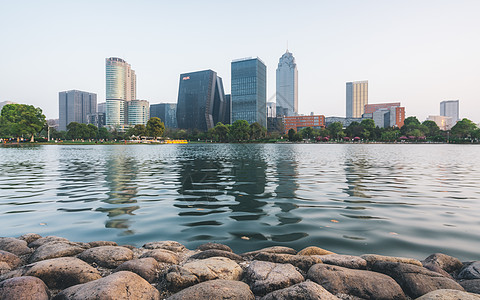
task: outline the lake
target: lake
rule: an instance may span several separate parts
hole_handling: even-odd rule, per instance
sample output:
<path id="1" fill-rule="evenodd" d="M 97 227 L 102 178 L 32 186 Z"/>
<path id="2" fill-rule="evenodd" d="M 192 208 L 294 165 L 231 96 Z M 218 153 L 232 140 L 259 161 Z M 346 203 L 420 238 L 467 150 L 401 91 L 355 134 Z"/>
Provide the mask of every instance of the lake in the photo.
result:
<path id="1" fill-rule="evenodd" d="M 238 253 L 274 245 L 288 246 L 299 250 L 312 244 L 338 253 L 355 255 L 370 253 L 411 257 L 422 259 L 435 252 L 442 252 L 466 260 L 478 259 L 480 244 L 480 147 L 475 145 L 383 144 L 188 144 L 184 145 L 56 145 L 25 147 L 0 147 L 0 236 L 17 236 L 31 232 L 65 237 L 73 241 L 111 240 L 119 243 L 140 246 L 147 242 L 161 240 L 177 240 L 192 249 L 203 243 L 211 241 L 227 244 Z"/>

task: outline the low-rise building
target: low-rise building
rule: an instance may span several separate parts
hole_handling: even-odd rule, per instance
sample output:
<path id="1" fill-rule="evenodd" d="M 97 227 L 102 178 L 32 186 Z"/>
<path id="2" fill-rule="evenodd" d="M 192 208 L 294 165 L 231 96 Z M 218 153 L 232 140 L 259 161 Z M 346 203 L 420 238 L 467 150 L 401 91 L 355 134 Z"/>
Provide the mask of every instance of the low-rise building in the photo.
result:
<path id="1" fill-rule="evenodd" d="M 453 121 L 452 117 L 442 116 L 434 115 L 430 115 L 426 120 L 434 121 L 436 123 L 440 130 L 447 131 L 445 130 L 450 130 L 453 126 Z"/>
<path id="2" fill-rule="evenodd" d="M 285 116 L 284 119 L 285 132 L 287 133 L 290 129 L 294 129 L 296 131 L 300 130 L 304 128 L 310 127 L 314 129 L 318 129 L 325 128 L 325 116 L 321 115 L 312 115 L 308 116 Z"/>

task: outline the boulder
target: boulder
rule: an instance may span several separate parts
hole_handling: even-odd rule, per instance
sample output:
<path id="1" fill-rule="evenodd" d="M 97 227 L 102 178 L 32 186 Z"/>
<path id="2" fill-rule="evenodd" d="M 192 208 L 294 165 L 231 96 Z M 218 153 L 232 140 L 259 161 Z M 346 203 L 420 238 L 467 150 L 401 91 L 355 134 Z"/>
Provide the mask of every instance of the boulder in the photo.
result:
<path id="1" fill-rule="evenodd" d="M 293 249 L 288 247 L 278 246 L 272 246 L 274 247 L 269 247 L 254 251 L 244 253 L 240 256 L 245 257 L 252 257 L 259 253 L 263 252 L 272 253 L 286 254 L 290 254 L 294 255 L 298 252 L 297 251 Z"/>
<path id="2" fill-rule="evenodd" d="M 203 251 L 213 249 L 225 251 L 229 252 L 233 252 L 231 248 L 229 246 L 222 244 L 209 242 L 201 245 L 196 249 Z"/>
<path id="3" fill-rule="evenodd" d="M 253 257 L 254 260 L 263 261 L 267 261 L 277 263 L 287 264 L 291 264 L 305 272 L 306 272 L 314 265 L 323 262 L 318 256 L 305 256 L 286 254 L 281 254 L 264 252 L 260 252 Z"/>
<path id="4" fill-rule="evenodd" d="M 2 263 L 2 262 L 9 266 L 10 268 L 14 268 L 18 267 L 21 263 L 21 262 L 20 258 L 16 255 L 7 251 L 0 250 L 0 263 Z"/>
<path id="5" fill-rule="evenodd" d="M 286 299 L 291 300 L 341 300 L 333 295 L 324 288 L 316 283 L 308 280 L 307 281 L 293 285 L 293 286 L 272 292 L 264 296 L 259 300 L 282 300 Z"/>
<path id="6" fill-rule="evenodd" d="M 430 270 L 441 274 L 452 279 L 450 273 L 456 273 L 464 266 L 457 258 L 440 253 L 435 253 L 426 258 L 422 263 L 424 267 Z"/>
<path id="7" fill-rule="evenodd" d="M 472 280 L 467 280 L 459 281 L 459 283 L 465 290 L 466 291 L 472 293 L 480 294 L 480 279 L 474 279 Z"/>
<path id="8" fill-rule="evenodd" d="M 104 246 L 117 246 L 119 245 L 115 242 L 111 241 L 92 241 L 94 242 L 89 242 L 88 244 L 91 248 L 95 247 Z"/>
<path id="9" fill-rule="evenodd" d="M 393 278 L 402 288 L 405 293 L 412 298 L 416 298 L 435 290 L 440 289 L 454 289 L 463 291 L 464 289 L 456 282 L 440 274 L 419 266 L 410 264 L 384 261 L 377 261 L 371 266 L 371 270 L 385 274 Z"/>
<path id="10" fill-rule="evenodd" d="M 366 260 L 362 259 L 361 257 L 348 255 L 330 254 L 326 254 L 328 255 L 315 256 L 311 256 L 320 258 L 323 263 L 326 264 L 335 265 L 348 268 L 355 269 L 366 269 L 367 264 Z"/>
<path id="11" fill-rule="evenodd" d="M 18 256 L 29 254 L 34 251 L 32 249 L 27 246 L 27 242 L 26 241 L 11 237 L 0 237 L 0 250 L 6 251 L 14 254 Z"/>
<path id="12" fill-rule="evenodd" d="M 252 292 L 249 288 L 248 285 L 242 282 L 238 281 L 224 280 L 218 279 L 200 283 L 185 289 L 171 296 L 166 300 L 181 300 L 185 299 L 206 300 L 254 300 L 255 298 Z"/>
<path id="13" fill-rule="evenodd" d="M 335 253 L 315 246 L 309 246 L 311 247 L 307 247 L 298 252 L 298 255 L 303 255 L 307 256 L 314 255 L 320 255 L 335 254 Z"/>
<path id="14" fill-rule="evenodd" d="M 478 295 L 470 293 L 457 290 L 445 289 L 439 289 L 441 290 L 436 290 L 428 293 L 418 298 L 415 299 L 417 300 L 480 300 L 480 295 Z"/>
<path id="15" fill-rule="evenodd" d="M 468 280 L 475 279 L 480 279 L 480 261 L 476 261 L 472 263 L 463 268 L 458 275 L 458 279 L 470 279 Z"/>
<path id="16" fill-rule="evenodd" d="M 1 262 L 0 260 L 0 276 L 7 273 L 13 269 L 5 262 Z"/>
<path id="17" fill-rule="evenodd" d="M 123 263 L 115 269 L 115 272 L 122 271 L 130 271 L 137 274 L 143 278 L 147 281 L 151 283 L 157 278 L 157 270 L 159 267 L 158 261 L 151 257 L 146 258 L 134 259 Z"/>
<path id="18" fill-rule="evenodd" d="M 332 265 L 318 264 L 309 269 L 307 278 L 319 284 L 333 294 L 345 294 L 355 296 L 364 299 L 407 299 L 400 286 L 393 279 L 386 275 L 369 271 L 350 269 Z"/>
<path id="19" fill-rule="evenodd" d="M 162 249 L 169 250 L 175 252 L 182 252 L 186 250 L 185 246 L 177 242 L 173 241 L 159 241 L 157 242 L 151 242 L 144 245 L 143 248 L 148 249 Z"/>
<path id="20" fill-rule="evenodd" d="M 240 280 L 243 272 L 242 268 L 235 262 L 227 258 L 221 257 L 214 257 L 206 259 L 187 263 L 182 266 L 175 266 L 170 269 L 166 276 L 166 279 L 171 290 L 179 290 L 203 281 L 218 279 L 231 280 Z"/>
<path id="21" fill-rule="evenodd" d="M 122 299 L 151 300 L 160 299 L 159 291 L 138 275 L 134 273 L 126 271 L 120 271 L 103 278 L 83 284 L 73 286 L 64 290 L 52 299 L 59 300 L 85 300 L 92 299 Z"/>
<path id="22" fill-rule="evenodd" d="M 32 248 L 36 248 L 41 246 L 47 243 L 56 242 L 63 242 L 67 243 L 71 242 L 67 239 L 62 237 L 54 236 L 45 236 L 47 237 L 43 237 L 36 239 L 28 244 L 28 246 Z"/>
<path id="23" fill-rule="evenodd" d="M 215 249 L 210 249 L 206 250 L 191 256 L 190 258 L 195 259 L 203 259 L 213 257 L 224 257 L 237 261 L 243 261 L 242 257 L 234 253 L 227 251 Z"/>
<path id="24" fill-rule="evenodd" d="M 415 259 L 410 258 L 386 256 L 374 254 L 366 254 L 359 256 L 362 258 L 366 260 L 367 262 L 367 268 L 370 268 L 374 263 L 378 261 L 395 262 L 409 264 L 415 265 L 421 267 L 423 266 L 421 262 Z"/>
<path id="25" fill-rule="evenodd" d="M 13 278 L 0 282 L 0 299 L 3 300 L 13 299 L 24 300 L 48 300 L 50 296 L 49 290 L 43 281 L 36 277 L 28 276 L 21 277 L 17 277 Z"/>
<path id="26" fill-rule="evenodd" d="M 29 262 L 31 263 L 43 260 L 54 258 L 70 256 L 74 256 L 84 251 L 86 248 L 81 247 L 74 243 L 68 242 L 50 242 L 42 245 L 38 247 L 30 257 Z"/>
<path id="27" fill-rule="evenodd" d="M 179 263 L 179 259 L 178 255 L 174 252 L 168 250 L 162 249 L 156 249 L 146 252 L 139 257 L 141 258 L 145 258 L 149 257 L 153 258 L 159 262 L 170 264 L 177 264 Z"/>
<path id="28" fill-rule="evenodd" d="M 276 290 L 285 288 L 304 281 L 304 277 L 297 271 L 293 265 L 289 264 L 281 264 L 263 261 L 254 261 L 246 268 L 246 280 L 254 294 L 262 296 Z"/>
<path id="29" fill-rule="evenodd" d="M 26 241 L 27 243 L 28 244 L 42 237 L 41 235 L 34 233 L 28 233 L 19 237 L 18 239 Z"/>
<path id="30" fill-rule="evenodd" d="M 133 251 L 124 247 L 116 246 L 100 246 L 86 250 L 78 255 L 78 259 L 79 258 L 89 263 L 95 263 L 100 266 L 108 268 L 116 268 L 124 262 L 133 259 L 134 256 Z"/>

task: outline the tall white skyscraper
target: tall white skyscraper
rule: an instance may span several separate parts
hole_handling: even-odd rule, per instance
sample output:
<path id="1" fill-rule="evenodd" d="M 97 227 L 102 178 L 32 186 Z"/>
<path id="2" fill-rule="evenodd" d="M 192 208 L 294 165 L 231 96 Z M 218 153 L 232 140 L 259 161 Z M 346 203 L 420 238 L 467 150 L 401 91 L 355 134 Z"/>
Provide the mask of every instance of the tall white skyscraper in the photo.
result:
<path id="1" fill-rule="evenodd" d="M 368 81 L 358 81 L 354 82 L 346 82 L 346 118 L 361 118 L 364 111 L 365 105 L 368 104 Z"/>
<path id="2" fill-rule="evenodd" d="M 440 115 L 442 116 L 451 117 L 452 119 L 452 125 L 455 125 L 458 120 L 459 122 L 459 100 L 450 100 L 446 101 L 442 101 L 440 104 Z"/>
<path id="3" fill-rule="evenodd" d="M 280 58 L 276 72 L 276 98 L 277 114 L 289 116 L 294 116 L 298 114 L 298 72 L 295 60 L 292 54 L 287 50 L 285 54 Z"/>

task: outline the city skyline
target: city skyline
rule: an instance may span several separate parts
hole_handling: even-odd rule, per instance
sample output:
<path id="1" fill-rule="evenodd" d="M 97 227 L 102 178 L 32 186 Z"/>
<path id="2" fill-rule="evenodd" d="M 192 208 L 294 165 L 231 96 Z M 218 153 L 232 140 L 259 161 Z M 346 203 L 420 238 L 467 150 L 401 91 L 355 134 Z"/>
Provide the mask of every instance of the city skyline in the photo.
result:
<path id="1" fill-rule="evenodd" d="M 474 13 L 480 9 L 480 3 L 473 1 L 433 1 L 390 3 L 379 1 L 345 1 L 341 3 L 304 1 L 295 5 L 296 13 L 292 16 L 290 2 L 282 1 L 247 2 L 242 6 L 218 1 L 169 3 L 142 1 L 134 3 L 123 2 L 119 5 L 112 1 L 72 3 L 53 1 L 42 3 L 29 1 L 25 3 L 3 2 L 0 11 L 0 24 L 4 30 L 0 34 L 5 46 L 0 49 L 2 72 L 0 76 L 0 102 L 7 101 L 30 104 L 41 107 L 48 118 L 58 118 L 58 92 L 73 89 L 90 91 L 98 95 L 98 102 L 105 102 L 105 79 L 104 58 L 114 56 L 121 57 L 134 67 L 139 78 L 137 99 L 145 99 L 152 103 L 175 102 L 178 91 L 178 75 L 191 70 L 214 69 L 223 78 L 226 94 L 230 93 L 230 61 L 238 57 L 259 56 L 267 65 L 267 101 L 275 100 L 275 68 L 280 57 L 288 47 L 295 55 L 299 71 L 299 113 L 308 115 L 311 111 L 327 116 L 345 116 L 345 81 L 369 80 L 369 103 L 402 102 L 408 116 L 415 115 L 421 120 L 438 113 L 438 103 L 450 99 L 460 99 L 460 116 L 480 123 L 480 112 L 477 108 L 478 97 L 474 86 L 480 79 L 478 54 L 480 45 L 477 39 L 480 22 Z M 223 43 L 212 43 L 200 34 L 213 26 L 219 30 L 215 33 L 222 37 Z M 105 12 L 130 20 L 112 31 Z M 242 23 L 245 17 L 253 16 L 252 6 L 263 17 Z M 113 38 L 114 34 L 128 39 L 130 43 L 121 43 Z M 92 22 L 79 22 L 86 14 Z M 235 10 L 235 14 L 222 14 L 218 12 Z M 182 15 L 181 25 L 177 20 L 177 15 Z M 64 68 L 65 62 L 71 62 L 68 68 Z M 78 43 L 79 39 L 90 42 Z"/>

